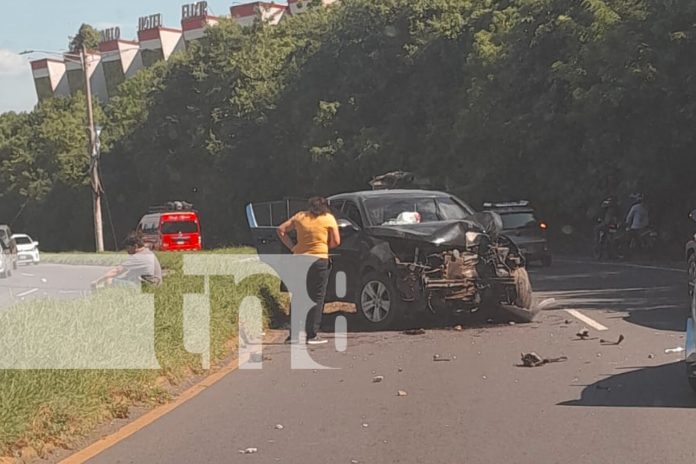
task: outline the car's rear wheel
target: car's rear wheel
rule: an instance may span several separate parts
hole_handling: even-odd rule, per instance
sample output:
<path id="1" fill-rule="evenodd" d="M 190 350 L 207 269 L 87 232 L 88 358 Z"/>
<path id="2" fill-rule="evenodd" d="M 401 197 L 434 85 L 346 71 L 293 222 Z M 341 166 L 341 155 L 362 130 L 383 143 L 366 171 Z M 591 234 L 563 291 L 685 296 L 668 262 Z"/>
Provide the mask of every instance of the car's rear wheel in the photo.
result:
<path id="1" fill-rule="evenodd" d="M 513 271 L 513 275 L 516 291 L 515 305 L 521 308 L 530 309 L 532 305 L 532 297 L 533 297 L 531 284 L 526 268 L 521 267 Z"/>
<path id="2" fill-rule="evenodd" d="M 374 272 L 369 272 L 362 278 L 360 289 L 357 296 L 356 304 L 358 316 L 362 324 L 367 328 L 373 330 L 383 330 L 392 327 L 399 318 L 399 310 L 396 299 L 396 292 L 387 275 L 381 274 Z"/>

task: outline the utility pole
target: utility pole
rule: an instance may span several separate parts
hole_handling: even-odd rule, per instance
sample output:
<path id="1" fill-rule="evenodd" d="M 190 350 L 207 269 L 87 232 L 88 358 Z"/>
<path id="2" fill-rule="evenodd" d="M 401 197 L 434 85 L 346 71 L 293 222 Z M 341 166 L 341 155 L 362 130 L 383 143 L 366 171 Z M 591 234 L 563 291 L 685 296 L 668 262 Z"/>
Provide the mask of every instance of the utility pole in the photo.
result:
<path id="1" fill-rule="evenodd" d="M 86 100 L 87 102 L 87 113 L 89 129 L 89 153 L 90 165 L 89 169 L 90 177 L 90 181 L 93 197 L 93 209 L 95 240 L 96 252 L 104 252 L 103 228 L 101 206 L 101 200 L 102 188 L 98 170 L 100 153 L 97 142 L 98 135 L 94 123 L 91 87 L 86 57 L 86 46 L 82 44 L 80 50 L 80 59 L 84 75 Z"/>

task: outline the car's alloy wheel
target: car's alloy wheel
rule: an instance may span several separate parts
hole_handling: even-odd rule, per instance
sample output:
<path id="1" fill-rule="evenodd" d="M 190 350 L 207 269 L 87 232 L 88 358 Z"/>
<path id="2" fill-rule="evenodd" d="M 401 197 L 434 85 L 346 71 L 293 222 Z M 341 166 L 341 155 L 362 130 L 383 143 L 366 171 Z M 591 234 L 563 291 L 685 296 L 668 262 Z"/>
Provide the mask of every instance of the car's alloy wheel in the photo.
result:
<path id="1" fill-rule="evenodd" d="M 364 284 L 361 294 L 361 310 L 366 319 L 372 322 L 377 323 L 382 322 L 389 314 L 391 307 L 391 298 L 388 289 L 383 283 L 378 280 L 372 280 Z"/>
<path id="2" fill-rule="evenodd" d="M 378 274 L 374 272 L 368 272 L 362 280 L 356 303 L 358 315 L 363 324 L 368 328 L 374 330 L 381 330 L 390 328 L 398 317 L 399 310 L 394 289 L 387 274 Z"/>
<path id="3" fill-rule="evenodd" d="M 692 295 L 694 291 L 694 287 L 696 283 L 696 253 L 689 255 L 688 264 L 688 281 L 689 295 Z"/>

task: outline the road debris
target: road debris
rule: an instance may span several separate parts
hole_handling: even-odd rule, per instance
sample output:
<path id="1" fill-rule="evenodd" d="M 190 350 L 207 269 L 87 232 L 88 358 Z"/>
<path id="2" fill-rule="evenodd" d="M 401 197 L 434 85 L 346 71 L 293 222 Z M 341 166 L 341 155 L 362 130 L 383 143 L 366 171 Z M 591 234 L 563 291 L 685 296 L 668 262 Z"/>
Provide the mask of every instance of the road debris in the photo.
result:
<path id="1" fill-rule="evenodd" d="M 426 332 L 424 329 L 420 328 L 416 329 L 408 329 L 403 331 L 402 333 L 408 335 L 422 335 L 426 333 Z"/>
<path id="2" fill-rule="evenodd" d="M 572 322 L 568 319 L 565 319 L 564 323 L 567 325 L 570 325 L 571 323 Z"/>
<path id="3" fill-rule="evenodd" d="M 561 362 L 566 361 L 568 358 L 565 356 L 554 358 L 543 358 L 535 352 L 530 352 L 528 353 L 521 353 L 521 362 L 523 363 L 516 366 L 521 367 L 539 367 L 548 363 Z"/>
<path id="4" fill-rule="evenodd" d="M 512 321 L 509 321 L 508 324 L 511 325 L 516 325 L 516 322 Z"/>
<path id="5" fill-rule="evenodd" d="M 600 390 L 611 391 L 611 387 L 601 385 L 597 384 L 599 385 L 596 385 L 596 389 Z"/>
<path id="6" fill-rule="evenodd" d="M 433 361 L 437 361 L 435 362 L 442 361 L 451 361 L 451 358 L 447 357 L 442 357 L 438 354 L 434 354 L 436 355 L 433 355 Z"/>
<path id="7" fill-rule="evenodd" d="M 372 382 L 374 383 L 378 383 L 383 381 L 384 380 L 384 376 L 379 375 L 374 377 L 373 376 Z"/>
<path id="8" fill-rule="evenodd" d="M 367 428 L 369 425 L 370 424 L 364 423 L 362 425 L 363 428 Z"/>
<path id="9" fill-rule="evenodd" d="M 674 348 L 666 349 L 663 351 L 667 354 L 674 353 L 680 353 L 684 351 L 685 350 L 683 347 L 679 346 Z"/>
<path id="10" fill-rule="evenodd" d="M 649 360 L 650 359 L 651 359 L 655 358 L 655 355 L 651 353 L 648 355 Z"/>
<path id="11" fill-rule="evenodd" d="M 588 338 L 590 334 L 588 329 L 586 328 L 582 328 L 576 335 L 578 338 L 584 340 Z"/>
<path id="12" fill-rule="evenodd" d="M 285 427 L 281 424 L 276 424 L 275 427 L 276 430 L 283 430 L 284 428 Z"/>
<path id="13" fill-rule="evenodd" d="M 258 449 L 256 448 L 247 448 L 245 449 L 241 449 L 237 451 L 241 454 L 253 454 L 258 452 Z"/>
<path id="14" fill-rule="evenodd" d="M 398 368 L 398 372 L 403 372 L 403 368 Z"/>
<path id="15" fill-rule="evenodd" d="M 398 396 L 400 397 L 407 396 L 407 392 L 403 390 L 398 390 L 397 395 Z"/>
<path id="16" fill-rule="evenodd" d="M 457 331 L 461 331 L 463 330 L 463 326 L 461 325 L 457 325 L 453 327 L 453 330 Z"/>
<path id="17" fill-rule="evenodd" d="M 622 343 L 622 342 L 625 338 L 623 334 L 620 334 L 618 339 L 616 342 L 612 342 L 604 339 L 600 339 L 600 343 L 606 345 L 618 345 Z"/>
<path id="18" fill-rule="evenodd" d="M 537 305 L 537 309 L 542 309 L 555 303 L 555 298 L 547 298 L 542 301 Z"/>

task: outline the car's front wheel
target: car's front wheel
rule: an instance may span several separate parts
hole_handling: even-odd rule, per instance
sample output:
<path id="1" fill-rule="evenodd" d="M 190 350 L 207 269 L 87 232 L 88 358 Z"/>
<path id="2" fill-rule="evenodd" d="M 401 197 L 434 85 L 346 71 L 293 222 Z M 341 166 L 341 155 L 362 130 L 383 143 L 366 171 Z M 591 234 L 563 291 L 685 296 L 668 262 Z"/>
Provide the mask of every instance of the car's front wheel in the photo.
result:
<path id="1" fill-rule="evenodd" d="M 515 305 L 521 308 L 527 309 L 531 309 L 533 295 L 530 281 L 526 268 L 521 267 L 512 272 L 515 284 L 516 292 Z"/>
<path id="2" fill-rule="evenodd" d="M 399 317 L 399 310 L 396 299 L 396 292 L 387 275 L 374 272 L 368 272 L 362 279 L 356 302 L 358 316 L 365 327 L 372 330 L 384 330 L 393 326 Z"/>

